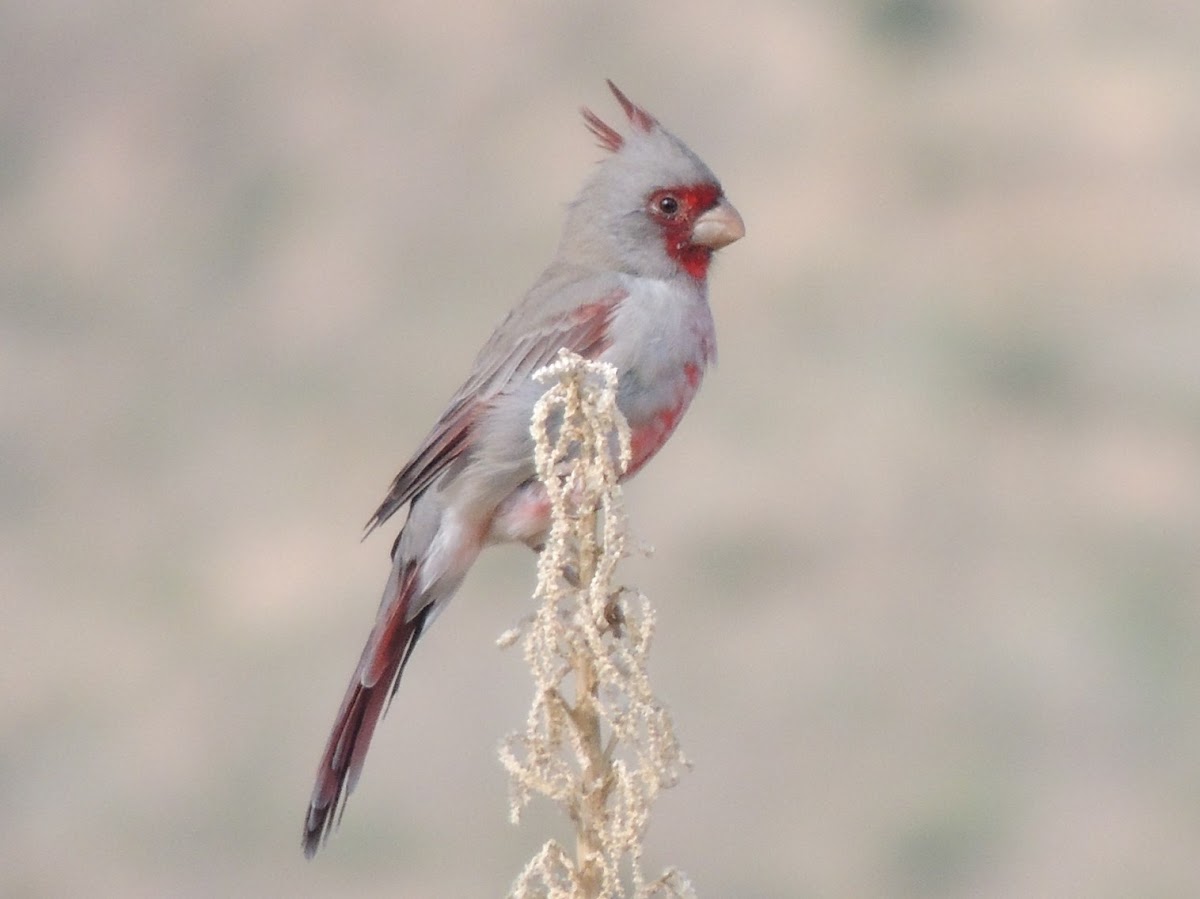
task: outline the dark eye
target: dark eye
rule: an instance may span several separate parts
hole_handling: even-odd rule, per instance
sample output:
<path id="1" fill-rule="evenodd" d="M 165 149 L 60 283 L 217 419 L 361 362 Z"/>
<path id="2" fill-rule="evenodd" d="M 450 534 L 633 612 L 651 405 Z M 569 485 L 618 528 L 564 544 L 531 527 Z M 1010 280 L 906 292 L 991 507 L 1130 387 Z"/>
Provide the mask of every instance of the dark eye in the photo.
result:
<path id="1" fill-rule="evenodd" d="M 655 205 L 658 212 L 665 216 L 669 217 L 673 216 L 678 212 L 679 206 L 679 202 L 677 198 L 671 195 L 664 195 L 657 200 Z"/>

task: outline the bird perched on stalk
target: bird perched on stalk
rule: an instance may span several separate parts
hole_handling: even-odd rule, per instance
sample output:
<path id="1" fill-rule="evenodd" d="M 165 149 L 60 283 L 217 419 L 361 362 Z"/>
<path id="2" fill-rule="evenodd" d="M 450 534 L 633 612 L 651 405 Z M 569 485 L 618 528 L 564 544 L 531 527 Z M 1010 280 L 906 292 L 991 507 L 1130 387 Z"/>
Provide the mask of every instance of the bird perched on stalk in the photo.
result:
<path id="1" fill-rule="evenodd" d="M 311 858 L 336 822 L 338 808 L 358 780 L 373 733 L 421 635 L 454 594 L 480 551 L 490 544 L 519 541 L 539 550 L 549 526 L 549 500 L 535 473 L 530 425 L 532 409 L 543 390 L 531 377 L 563 348 L 614 365 L 619 377 L 617 402 L 631 429 L 632 458 L 625 477 L 634 475 L 665 443 L 689 405 L 716 353 L 714 325 L 707 297 L 707 275 L 714 252 L 744 236 L 744 224 L 706 163 L 609 81 L 609 87 L 628 119 L 623 134 L 584 108 L 585 124 L 608 154 L 570 205 L 555 259 L 483 346 L 469 375 L 427 437 L 393 481 L 388 493 L 366 526 L 368 533 L 407 505 L 407 518 L 392 548 L 392 567 L 375 621 L 337 716 L 320 764 L 304 824 L 303 851 Z"/>

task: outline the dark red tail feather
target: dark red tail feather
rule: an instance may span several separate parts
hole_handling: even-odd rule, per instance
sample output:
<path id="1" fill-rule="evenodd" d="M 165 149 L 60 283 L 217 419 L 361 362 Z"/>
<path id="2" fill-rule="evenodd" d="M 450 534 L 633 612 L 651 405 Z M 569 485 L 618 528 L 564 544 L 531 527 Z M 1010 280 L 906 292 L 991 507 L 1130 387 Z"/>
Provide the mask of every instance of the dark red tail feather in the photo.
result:
<path id="1" fill-rule="evenodd" d="M 386 604 L 386 615 L 382 616 L 368 642 L 337 716 L 318 770 L 316 782 L 304 824 L 303 847 L 306 857 L 311 858 L 338 822 L 347 797 L 353 790 L 361 772 L 374 730 L 395 693 L 408 660 L 421 635 L 432 606 L 427 604 L 408 620 L 408 611 L 418 568 L 416 562 L 410 562 L 398 580 L 397 593 Z"/>

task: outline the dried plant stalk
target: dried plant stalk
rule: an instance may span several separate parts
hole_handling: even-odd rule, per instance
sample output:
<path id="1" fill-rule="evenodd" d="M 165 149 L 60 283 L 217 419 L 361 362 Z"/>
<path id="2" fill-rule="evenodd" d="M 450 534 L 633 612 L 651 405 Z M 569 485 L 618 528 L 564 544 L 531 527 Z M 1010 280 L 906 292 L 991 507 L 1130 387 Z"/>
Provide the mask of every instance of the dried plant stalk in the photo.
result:
<path id="1" fill-rule="evenodd" d="M 630 460 L 630 429 L 616 406 L 617 374 L 611 365 L 588 361 L 565 350 L 536 377 L 551 385 L 536 406 L 532 422 L 538 472 L 551 504 L 551 528 L 539 559 L 536 614 L 498 641 L 505 647 L 522 637 L 524 654 L 537 688 L 523 734 L 511 734 L 501 746 L 500 759 L 511 777 L 511 818 L 516 823 L 534 794 L 544 795 L 566 810 L 577 831 L 574 857 L 557 841 L 549 840 L 516 880 L 510 895 L 516 899 L 567 899 L 676 897 L 695 896 L 686 878 L 674 869 L 649 882 L 642 872 L 643 841 L 653 801 L 661 790 L 674 784 L 685 764 L 667 710 L 652 692 L 646 669 L 654 622 L 654 611 L 642 593 L 614 586 L 615 567 L 626 551 L 627 530 L 619 481 Z"/>

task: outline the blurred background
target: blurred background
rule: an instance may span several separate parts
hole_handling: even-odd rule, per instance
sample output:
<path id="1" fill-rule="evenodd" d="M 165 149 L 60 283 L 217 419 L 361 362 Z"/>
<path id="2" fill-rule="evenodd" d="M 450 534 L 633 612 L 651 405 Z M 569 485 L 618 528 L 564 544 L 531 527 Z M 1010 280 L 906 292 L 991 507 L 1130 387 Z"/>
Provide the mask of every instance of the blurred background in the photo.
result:
<path id="1" fill-rule="evenodd" d="M 0 892 L 7 896 L 500 896 L 545 837 L 566 834 L 556 813 L 541 806 L 512 828 L 496 744 L 523 721 L 531 684 L 518 656 L 492 641 L 530 607 L 534 560 L 523 548 L 488 553 L 417 653 L 338 834 L 312 864 L 300 856 L 300 826 L 319 752 L 379 600 L 393 528 L 359 544 L 360 527 L 463 377 L 481 341 L 553 254 L 564 207 L 601 154 L 577 117 L 580 103 L 620 120 L 602 80 L 609 76 L 691 145 L 721 177 L 749 235 L 721 254 L 710 283 L 722 358 L 674 440 L 626 494 L 635 532 L 657 552 L 622 569 L 659 607 L 655 678 L 696 768 L 662 800 L 650 831 L 648 867 L 681 866 L 703 897 L 1200 896 L 1200 300 L 1200 7 L 1179 3 L 912 0 L 552 3 L 64 3 L 0 4 L 0 798 Z"/>

